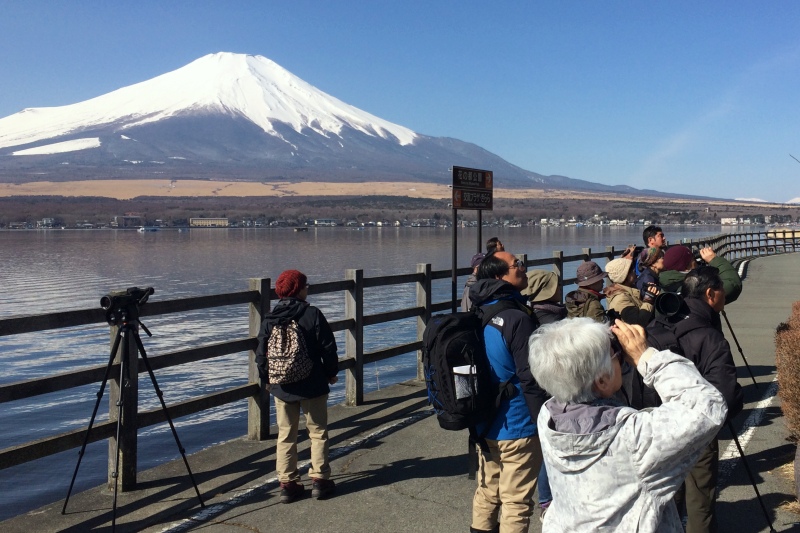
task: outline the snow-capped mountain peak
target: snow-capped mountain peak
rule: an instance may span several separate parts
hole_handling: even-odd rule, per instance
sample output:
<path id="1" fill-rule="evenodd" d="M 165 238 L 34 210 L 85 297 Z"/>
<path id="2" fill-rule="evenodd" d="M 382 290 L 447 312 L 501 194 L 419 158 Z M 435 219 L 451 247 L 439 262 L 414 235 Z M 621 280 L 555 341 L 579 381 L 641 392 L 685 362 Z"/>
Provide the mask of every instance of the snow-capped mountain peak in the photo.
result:
<path id="1" fill-rule="evenodd" d="M 175 116 L 220 113 L 235 115 L 247 119 L 269 134 L 281 137 L 275 126 L 276 122 L 286 123 L 298 132 L 308 128 L 324 136 L 338 135 L 345 126 L 367 134 L 408 146 L 418 136 L 412 130 L 389 122 L 343 102 L 317 89 L 265 57 L 230 53 L 217 53 L 204 56 L 179 69 L 80 103 L 60 107 L 28 109 L 0 120 L 0 148 L 26 144 L 74 133 L 97 126 L 112 125 L 119 131 Z"/>

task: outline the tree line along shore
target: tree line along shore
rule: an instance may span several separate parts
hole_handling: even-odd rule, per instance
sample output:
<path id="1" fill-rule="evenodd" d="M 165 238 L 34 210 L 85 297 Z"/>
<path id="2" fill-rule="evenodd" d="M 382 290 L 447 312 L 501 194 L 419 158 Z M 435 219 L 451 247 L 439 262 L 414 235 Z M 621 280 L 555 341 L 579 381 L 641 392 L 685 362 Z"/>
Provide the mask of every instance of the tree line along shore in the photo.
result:
<path id="1" fill-rule="evenodd" d="M 141 217 L 141 225 L 188 226 L 190 218 L 225 218 L 238 225 L 245 221 L 267 225 L 273 222 L 289 225 L 302 225 L 317 219 L 333 219 L 341 226 L 354 221 L 358 224 L 383 221 L 411 225 L 413 221 L 425 220 L 452 225 L 453 211 L 447 198 L 421 198 L 406 196 L 371 195 L 367 196 L 343 196 L 149 197 L 139 197 L 123 200 L 104 197 L 74 196 L 14 196 L 0 197 L 0 228 L 19 227 L 35 227 L 47 218 L 53 226 L 74 227 L 83 224 L 99 227 L 109 226 L 115 217 L 136 216 Z M 601 195 L 593 197 L 584 192 L 571 199 L 563 190 L 558 195 L 530 198 L 495 198 L 492 210 L 481 213 L 484 223 L 500 225 L 539 225 L 543 219 L 576 223 L 607 223 L 612 220 L 647 221 L 657 224 L 719 224 L 731 219 L 757 224 L 785 224 L 800 221 L 800 204 L 766 204 L 716 200 L 710 201 Z M 477 220 L 477 211 L 459 210 L 457 214 L 459 223 L 470 224 Z"/>

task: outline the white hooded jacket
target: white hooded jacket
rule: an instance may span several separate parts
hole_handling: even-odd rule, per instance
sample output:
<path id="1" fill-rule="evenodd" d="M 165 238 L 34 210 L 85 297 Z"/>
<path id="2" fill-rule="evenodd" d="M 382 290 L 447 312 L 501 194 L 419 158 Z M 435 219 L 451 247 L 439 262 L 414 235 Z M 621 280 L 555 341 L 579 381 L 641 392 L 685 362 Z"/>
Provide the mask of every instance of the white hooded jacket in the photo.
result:
<path id="1" fill-rule="evenodd" d="M 667 351 L 657 352 L 652 350 L 640 359 L 638 368 L 647 385 L 654 386 L 664 403 L 657 408 L 640 411 L 604 400 L 588 404 L 563 404 L 551 399 L 539 410 L 538 425 L 544 459 L 548 470 L 553 499 L 544 520 L 542 532 L 683 532 L 673 497 L 705 446 L 712 440 L 726 419 L 727 409 L 722 395 L 701 376 L 689 360 Z"/>

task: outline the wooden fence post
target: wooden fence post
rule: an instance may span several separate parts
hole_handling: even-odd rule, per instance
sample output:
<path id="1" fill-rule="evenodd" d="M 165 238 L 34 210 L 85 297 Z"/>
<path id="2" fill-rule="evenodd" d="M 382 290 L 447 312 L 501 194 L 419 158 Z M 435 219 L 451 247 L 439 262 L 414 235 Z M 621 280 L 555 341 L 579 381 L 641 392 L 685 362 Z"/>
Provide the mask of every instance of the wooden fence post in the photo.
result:
<path id="1" fill-rule="evenodd" d="M 605 255 L 607 262 L 613 261 L 615 253 L 614 246 L 606 246 L 606 251 Z M 634 256 L 633 260 L 635 261 L 636 259 Z"/>
<path id="2" fill-rule="evenodd" d="M 260 441 L 268 439 L 270 435 L 270 396 L 261 381 L 255 359 L 255 350 L 250 350 L 248 354 L 248 375 L 249 383 L 259 383 L 259 392 L 255 395 L 248 398 L 248 439 Z M 258 337 L 263 316 L 270 311 L 270 292 L 271 278 L 260 279 L 252 277 L 249 281 L 249 289 L 260 292 L 258 301 L 249 303 L 249 337 Z"/>
<path id="3" fill-rule="evenodd" d="M 591 259 L 591 248 L 582 248 L 583 260 L 586 261 L 590 261 Z"/>
<path id="4" fill-rule="evenodd" d="M 558 284 L 558 301 L 563 301 L 564 291 L 563 292 L 564 286 L 563 259 L 563 251 L 552 251 L 553 260 L 553 264 L 552 268 L 553 272 L 557 275 L 559 281 Z"/>
<path id="5" fill-rule="evenodd" d="M 345 331 L 346 357 L 355 359 L 355 365 L 346 371 L 346 396 L 345 405 L 351 406 L 362 405 L 364 393 L 363 386 L 363 369 L 364 365 L 363 336 L 363 269 L 346 269 L 346 279 L 354 282 L 354 287 L 345 292 L 345 314 L 346 318 L 354 320 L 354 326 Z"/>
<path id="6" fill-rule="evenodd" d="M 112 436 L 108 442 L 108 484 L 109 490 L 114 490 L 114 483 L 118 483 L 118 489 L 123 492 L 134 490 L 136 486 L 137 469 L 138 389 L 138 348 L 132 334 L 128 333 L 122 337 L 114 361 L 119 365 L 125 357 L 126 376 L 120 376 L 119 369 L 116 375 L 112 374 L 110 382 L 109 409 L 109 420 L 115 423 L 118 419 L 118 414 L 121 410 L 119 453 L 119 469 L 115 481 L 113 474 L 116 464 L 116 436 Z M 111 331 L 111 348 L 117 334 L 118 326 L 112 326 Z M 122 405 L 118 408 L 120 401 Z"/>
<path id="7" fill-rule="evenodd" d="M 430 320 L 432 300 L 431 289 L 432 282 L 431 275 L 432 269 L 430 264 L 417 264 L 416 272 L 423 274 L 423 280 L 416 284 L 416 305 L 423 308 L 422 314 L 417 317 L 417 340 L 421 342 L 425 328 Z M 425 376 L 422 361 L 422 350 L 417 350 L 417 380 L 425 381 Z"/>

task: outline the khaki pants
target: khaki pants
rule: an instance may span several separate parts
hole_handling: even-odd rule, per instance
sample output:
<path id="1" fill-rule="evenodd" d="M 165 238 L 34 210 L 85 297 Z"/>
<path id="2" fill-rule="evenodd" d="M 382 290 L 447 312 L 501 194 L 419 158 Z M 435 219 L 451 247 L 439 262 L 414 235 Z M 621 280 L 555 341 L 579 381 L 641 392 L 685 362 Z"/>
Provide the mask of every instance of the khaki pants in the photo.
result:
<path id="1" fill-rule="evenodd" d="M 315 398 L 302 400 L 298 402 L 286 402 L 274 397 L 278 430 L 276 446 L 276 469 L 278 478 L 281 483 L 301 480 L 298 470 L 297 439 L 301 407 L 306 419 L 306 426 L 309 435 L 311 448 L 311 467 L 308 474 L 312 478 L 329 479 L 331 470 L 328 460 L 327 401 L 328 393 Z"/>
<path id="2" fill-rule="evenodd" d="M 479 452 L 478 486 L 473 499 L 472 528 L 483 531 L 490 531 L 500 524 L 500 533 L 527 533 L 534 505 L 533 500 L 538 475 L 542 462 L 542 452 L 538 436 L 520 439 L 496 441 L 487 439 L 489 452 Z"/>

